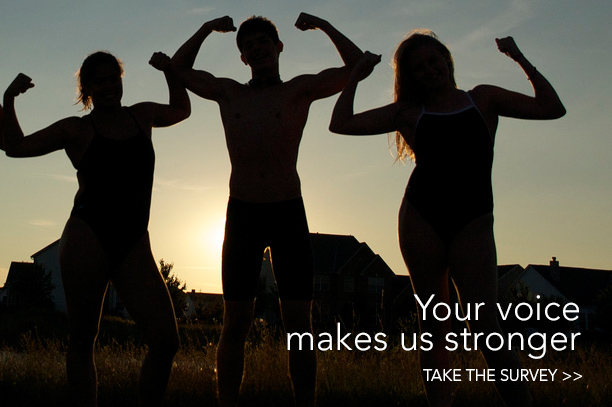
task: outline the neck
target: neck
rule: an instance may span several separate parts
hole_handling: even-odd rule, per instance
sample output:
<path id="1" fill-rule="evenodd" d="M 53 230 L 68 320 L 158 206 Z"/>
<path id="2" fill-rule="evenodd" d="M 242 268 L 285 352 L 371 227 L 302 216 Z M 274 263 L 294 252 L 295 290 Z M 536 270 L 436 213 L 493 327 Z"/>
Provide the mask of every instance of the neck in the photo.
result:
<path id="1" fill-rule="evenodd" d="M 94 116 L 113 116 L 123 111 L 123 106 L 119 104 L 118 105 L 108 106 L 102 106 L 94 107 L 91 112 Z"/>
<path id="2" fill-rule="evenodd" d="M 275 76 L 269 77 L 253 77 L 248 83 L 249 86 L 254 87 L 262 87 L 271 86 L 282 83 L 282 81 L 279 75 Z"/>
<path id="3" fill-rule="evenodd" d="M 444 105 L 451 101 L 459 94 L 463 92 L 458 89 L 453 87 L 448 87 L 450 88 L 446 88 L 431 90 L 424 95 L 423 99 L 423 103 L 428 106 L 435 106 Z"/>

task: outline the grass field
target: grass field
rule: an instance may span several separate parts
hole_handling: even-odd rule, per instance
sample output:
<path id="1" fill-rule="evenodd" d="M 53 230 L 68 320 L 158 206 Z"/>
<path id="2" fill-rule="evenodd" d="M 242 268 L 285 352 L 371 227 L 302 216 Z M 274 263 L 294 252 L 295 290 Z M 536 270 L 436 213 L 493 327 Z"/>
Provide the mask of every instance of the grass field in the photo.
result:
<path id="1" fill-rule="evenodd" d="M 0 315 L 0 406 L 65 406 L 70 403 L 64 369 L 65 328 L 63 319 Z M 356 406 L 426 406 L 416 352 L 407 352 L 396 346 L 383 351 L 335 351 L 319 352 L 318 405 L 322 407 L 345 405 Z M 576 372 L 582 375 L 582 379 L 561 381 L 563 377 L 559 372 L 555 382 L 533 382 L 531 386 L 536 406 L 608 406 L 612 398 L 610 379 L 612 372 L 612 350 L 609 345 L 580 344 L 579 350 L 561 352 L 549 352 L 546 357 L 536 361 L 521 354 L 525 369 L 558 369 L 569 373 Z M 99 403 L 101 407 L 136 406 L 136 384 L 140 363 L 144 354 L 144 347 L 132 323 L 112 318 L 104 318 L 96 356 L 99 378 Z M 176 357 L 167 394 L 167 406 L 216 406 L 215 389 L 215 350 L 220 326 L 181 325 L 182 346 Z M 292 399 L 286 364 L 286 345 L 278 329 L 264 326 L 254 329 L 247 345 L 247 369 L 242 396 L 242 406 L 291 406 Z M 455 393 L 455 406 L 502 406 L 491 383 L 458 381 Z M 457 352 L 452 354 L 456 368 L 485 368 L 477 352 Z"/>

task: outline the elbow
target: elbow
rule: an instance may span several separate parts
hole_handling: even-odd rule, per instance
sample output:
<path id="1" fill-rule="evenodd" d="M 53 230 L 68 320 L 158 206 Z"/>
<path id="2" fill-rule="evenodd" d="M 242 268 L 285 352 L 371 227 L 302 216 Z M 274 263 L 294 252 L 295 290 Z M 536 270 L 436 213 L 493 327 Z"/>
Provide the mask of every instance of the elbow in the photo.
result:
<path id="1" fill-rule="evenodd" d="M 329 124 L 328 130 L 333 133 L 339 134 L 343 134 L 342 130 L 342 126 L 341 126 L 337 123 L 333 121 Z"/>
<path id="2" fill-rule="evenodd" d="M 182 110 L 181 115 L 180 121 L 182 121 L 188 119 L 191 115 L 191 109 L 189 108 Z"/>
<path id="3" fill-rule="evenodd" d="M 19 155 L 18 151 L 13 150 L 15 149 L 6 148 L 6 146 L 2 146 L 2 151 L 3 149 L 7 157 L 14 158 L 20 158 L 24 156 L 20 154 Z"/>
<path id="4" fill-rule="evenodd" d="M 550 112 L 550 114 L 548 118 L 552 120 L 562 118 L 567 112 L 563 104 L 559 104 L 555 109 Z"/>

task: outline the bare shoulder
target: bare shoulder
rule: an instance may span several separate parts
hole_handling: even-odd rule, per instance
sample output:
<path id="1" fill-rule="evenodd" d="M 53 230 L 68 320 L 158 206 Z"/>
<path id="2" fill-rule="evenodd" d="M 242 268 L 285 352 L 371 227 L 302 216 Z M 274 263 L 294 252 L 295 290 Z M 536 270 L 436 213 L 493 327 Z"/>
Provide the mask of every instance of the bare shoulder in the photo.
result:
<path id="1" fill-rule="evenodd" d="M 130 106 L 126 107 L 129 112 L 139 124 L 142 128 L 152 127 L 152 124 L 156 109 L 163 105 L 155 102 L 146 101 L 144 102 L 140 102 Z"/>
<path id="2" fill-rule="evenodd" d="M 67 138 L 77 137 L 90 128 L 90 120 L 88 115 L 83 116 L 73 116 L 62 119 L 52 125 L 62 132 Z"/>
<path id="3" fill-rule="evenodd" d="M 495 105 L 497 100 L 503 97 L 503 96 L 507 91 L 500 87 L 492 85 L 485 84 L 481 84 L 473 88 L 469 93 L 477 107 L 480 109 L 483 114 L 487 114 Z"/>
<path id="4" fill-rule="evenodd" d="M 345 67 L 340 67 L 336 68 L 328 68 L 316 74 L 302 74 L 295 77 L 288 82 L 294 86 L 296 90 L 301 91 L 307 97 L 313 100 L 323 99 L 338 93 L 342 90 L 346 83 L 350 74 L 350 70 Z"/>
<path id="5" fill-rule="evenodd" d="M 490 99 L 491 95 L 495 93 L 497 89 L 502 89 L 495 86 L 486 84 L 481 84 L 474 87 L 469 93 L 474 101 L 479 100 L 485 100 Z"/>

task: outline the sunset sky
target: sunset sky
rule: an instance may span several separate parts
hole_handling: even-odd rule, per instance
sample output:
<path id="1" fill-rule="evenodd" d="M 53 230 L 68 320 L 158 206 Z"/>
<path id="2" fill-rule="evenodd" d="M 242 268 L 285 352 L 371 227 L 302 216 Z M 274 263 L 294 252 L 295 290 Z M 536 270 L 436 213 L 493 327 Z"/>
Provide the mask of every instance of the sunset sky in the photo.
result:
<path id="1" fill-rule="evenodd" d="M 509 0 L 479 1 L 423 0 L 291 1 L 273 0 L 253 1 L 77 0 L 5 0 L 0 7 L 0 87 L 4 90 L 20 71 L 31 76 L 36 86 L 17 100 L 17 113 L 26 135 L 65 117 L 84 114 L 75 103 L 75 73 L 86 56 L 96 50 L 108 50 L 125 62 L 124 105 L 147 100 L 167 102 L 167 90 L 163 75 L 147 64 L 152 53 L 160 50 L 170 55 L 207 20 L 229 14 L 237 25 L 251 15 L 264 15 L 275 22 L 285 46 L 280 61 L 282 79 L 342 64 L 330 40 L 321 32 L 302 32 L 293 27 L 301 10 L 325 18 L 363 49 L 382 54 L 382 62 L 358 88 L 355 109 L 359 111 L 391 102 L 392 73 L 390 62 L 396 44 L 413 28 L 431 28 L 453 52 L 458 86 L 467 90 L 483 82 L 530 94 L 533 90 L 519 66 L 497 51 L 494 38 L 512 35 L 525 55 L 552 83 L 567 108 L 567 116 L 555 121 L 531 122 L 502 118 L 497 132 L 493 181 L 495 200 L 495 230 L 500 264 L 545 264 L 555 255 L 563 266 L 612 269 L 612 138 L 611 81 L 612 51 L 612 3 L 608 0 Z M 154 130 L 153 138 L 157 159 L 150 228 L 154 256 L 174 264 L 174 270 L 191 291 L 220 292 L 220 258 L 230 167 L 217 105 L 191 95 L 193 113 L 188 120 L 171 128 Z M 332 134 L 327 129 L 336 96 L 313 104 L 300 150 L 299 169 L 311 232 L 351 235 L 367 243 L 398 274 L 406 274 L 397 243 L 397 211 L 413 165 L 394 163 L 386 135 L 359 138 Z M 15 159 L 0 156 L 0 286 L 4 283 L 11 261 L 30 261 L 31 255 L 60 237 L 77 189 L 75 171 L 63 151 L 39 158 Z M 246 83 L 251 71 L 240 61 L 234 33 L 212 34 L 204 43 L 195 67 Z"/>

